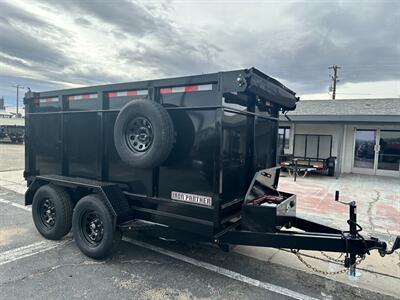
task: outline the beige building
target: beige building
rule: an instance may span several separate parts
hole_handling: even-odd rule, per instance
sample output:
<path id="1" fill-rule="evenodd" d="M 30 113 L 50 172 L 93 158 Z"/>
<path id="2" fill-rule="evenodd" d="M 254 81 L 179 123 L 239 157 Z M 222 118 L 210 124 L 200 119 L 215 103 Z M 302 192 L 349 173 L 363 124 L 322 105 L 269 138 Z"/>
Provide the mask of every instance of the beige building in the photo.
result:
<path id="1" fill-rule="evenodd" d="M 321 100 L 301 100 L 297 105 L 296 110 L 288 113 L 286 117 L 280 115 L 280 153 L 291 154 L 295 156 L 308 157 L 318 156 L 313 149 L 318 149 L 318 153 L 324 152 L 325 157 L 330 149 L 330 155 L 336 158 L 336 165 L 335 172 L 338 177 L 342 173 L 353 173 L 388 176 L 400 177 L 400 98 L 387 98 L 385 99 Z"/>

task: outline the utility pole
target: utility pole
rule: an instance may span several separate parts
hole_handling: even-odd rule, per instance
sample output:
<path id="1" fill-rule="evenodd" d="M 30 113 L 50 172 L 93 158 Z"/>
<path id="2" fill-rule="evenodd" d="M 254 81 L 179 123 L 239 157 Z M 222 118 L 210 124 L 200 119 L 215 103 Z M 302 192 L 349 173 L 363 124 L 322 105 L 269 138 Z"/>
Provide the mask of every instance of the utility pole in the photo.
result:
<path id="1" fill-rule="evenodd" d="M 15 87 L 17 89 L 16 102 L 16 114 L 18 118 L 19 116 L 19 89 L 25 89 L 25 87 L 21 86 L 18 84 L 14 86 L 11 87 Z"/>
<path id="2" fill-rule="evenodd" d="M 335 65 L 330 66 L 329 69 L 333 69 L 333 75 L 330 75 L 331 78 L 333 82 L 330 88 L 330 91 L 332 91 L 332 100 L 335 100 L 336 96 L 336 86 L 339 81 L 337 73 L 338 69 L 340 69 L 340 67 L 334 64 Z"/>

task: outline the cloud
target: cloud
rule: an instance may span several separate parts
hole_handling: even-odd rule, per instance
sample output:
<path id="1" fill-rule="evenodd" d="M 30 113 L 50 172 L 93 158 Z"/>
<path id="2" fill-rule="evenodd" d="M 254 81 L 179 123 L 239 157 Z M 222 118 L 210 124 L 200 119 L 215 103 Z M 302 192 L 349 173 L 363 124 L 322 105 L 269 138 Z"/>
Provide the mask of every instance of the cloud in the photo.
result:
<path id="1" fill-rule="evenodd" d="M 68 1 L 48 1 L 48 5 L 54 5 L 63 9 L 67 9 L 70 11 L 84 15 L 90 15 L 97 18 L 103 22 L 112 24 L 119 28 L 122 32 L 142 36 L 146 34 L 157 33 L 161 31 L 167 32 L 170 25 L 163 20 L 154 17 L 140 5 L 136 3 L 124 0 L 119 0 L 118 2 L 108 1 L 90 1 L 70 0 Z"/>
<path id="2" fill-rule="evenodd" d="M 75 19 L 75 23 L 79 25 L 85 26 L 89 26 L 93 24 L 87 19 L 82 17 L 79 17 Z"/>
<path id="3" fill-rule="evenodd" d="M 171 12 L 171 8 L 164 1 L 159 5 L 148 3 L 144 5 L 128 1 L 118 1 L 118 6 L 111 2 L 103 2 L 99 3 L 95 1 L 76 1 L 57 2 L 57 6 L 68 8 L 73 11 L 90 15 L 98 19 L 104 24 L 109 24 L 115 28 L 110 31 L 115 37 L 125 39 L 131 38 L 133 46 L 121 48 L 117 53 L 118 57 L 127 63 L 136 65 L 153 70 L 159 76 L 175 76 L 214 71 L 220 67 L 215 61 L 219 58 L 218 56 L 223 50 L 219 47 L 203 39 L 193 39 L 193 35 L 180 28 L 177 28 L 171 18 L 164 14 L 167 10 Z"/>
<path id="4" fill-rule="evenodd" d="M 41 80 L 37 85 L 32 81 L 32 89 L 50 88 L 55 81 L 55 86 L 75 84 L 89 85 L 204 73 L 255 66 L 269 75 L 278 78 L 300 94 L 326 91 L 330 82 L 328 67 L 333 64 L 340 64 L 339 76 L 343 84 L 397 80 L 400 76 L 400 3 L 387 1 L 359 3 L 337 1 L 325 2 L 288 2 L 280 3 L 260 2 L 249 5 L 234 1 L 229 5 L 219 2 L 193 2 L 187 3 L 171 1 L 81 1 L 77 0 L 61 1 L 43 0 L 35 3 L 17 0 L 10 2 L 2 0 L 0 4 L 0 74 L 5 81 L 0 83 L 0 90 L 20 76 L 22 81 L 29 77 Z"/>
<path id="5" fill-rule="evenodd" d="M 71 62 L 59 49 L 53 48 L 49 42 L 41 39 L 44 36 L 65 36 L 66 39 L 68 34 L 64 34 L 58 28 L 39 19 L 30 15 L 20 8 L 10 5 L 6 2 L 0 2 L 0 9 L 2 12 L 0 19 L 0 36 L 1 46 L 0 50 L 2 63 L 17 63 L 18 65 L 27 67 L 27 64 L 22 62 L 29 62 L 36 65 L 37 67 L 47 65 L 48 67 L 59 68 L 65 66 Z M 33 65 L 28 66 L 33 68 Z"/>
<path id="6" fill-rule="evenodd" d="M 328 73 L 328 65 L 337 64 L 343 68 L 338 72 L 342 83 L 390 80 L 400 79 L 400 5 L 383 1 L 379 3 L 369 3 L 360 7 L 359 3 L 347 3 L 340 2 L 304 4 L 300 3 L 293 4 L 287 11 L 295 11 L 294 25 L 298 29 L 287 35 L 287 40 L 280 40 L 276 44 L 272 41 L 274 48 L 269 47 L 263 47 L 266 54 L 265 67 L 270 69 L 278 76 L 288 81 L 304 85 L 308 91 L 317 91 L 325 87 L 318 88 L 318 83 L 329 82 Z"/>
<path id="7" fill-rule="evenodd" d="M 13 57 L 17 60 L 23 60 L 53 68 L 61 68 L 71 62 L 62 52 L 57 49 L 51 48 L 49 44 L 34 37 L 16 28 L 9 26 L 0 26 L 0 39 L 2 44 L 1 51 L 6 54 Z"/>

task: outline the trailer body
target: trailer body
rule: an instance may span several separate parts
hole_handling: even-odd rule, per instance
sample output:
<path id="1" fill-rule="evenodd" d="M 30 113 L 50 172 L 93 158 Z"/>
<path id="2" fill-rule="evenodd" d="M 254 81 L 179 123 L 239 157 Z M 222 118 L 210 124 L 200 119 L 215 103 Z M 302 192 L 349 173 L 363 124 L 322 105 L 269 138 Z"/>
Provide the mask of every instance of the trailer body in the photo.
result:
<path id="1" fill-rule="evenodd" d="M 282 107 L 293 109 L 297 100 L 291 91 L 256 70 L 235 71 L 188 77 L 103 86 L 43 93 L 27 96 L 26 101 L 26 178 L 31 182 L 37 175 L 54 175 L 82 178 L 119 184 L 130 202 L 135 208 L 135 214 L 142 218 L 210 236 L 219 231 L 231 216 L 240 214 L 242 201 L 255 171 L 276 166 L 276 145 L 278 125 L 278 113 Z M 113 130 L 118 113 L 127 103 L 138 99 L 144 99 L 161 103 L 171 116 L 176 132 L 175 144 L 166 162 L 158 167 L 150 169 L 135 169 L 120 159 L 114 145 Z M 237 78 L 246 77 L 251 72 L 253 88 L 260 89 L 257 84 L 271 85 L 280 91 L 280 103 L 268 101 L 268 106 L 257 105 L 256 95 L 243 92 L 249 87 L 237 85 Z M 176 198 L 183 194 L 203 196 L 211 199 L 210 205 L 198 204 Z"/>
<path id="2" fill-rule="evenodd" d="M 298 99 L 293 91 L 255 68 L 193 76 L 98 86 L 38 93 L 28 92 L 24 99 L 26 115 L 25 176 L 29 187 L 25 197 L 25 205 L 33 205 L 34 220 L 40 232 L 47 238 L 58 238 L 73 228 L 75 237 L 90 246 L 77 245 L 88 255 L 99 258 L 109 251 L 95 252 L 95 248 L 107 242 L 111 249 L 114 242 L 107 239 L 107 235 L 126 230 L 145 230 L 152 234 L 167 238 L 212 242 L 220 245 L 239 244 L 335 251 L 350 253 L 350 262 L 354 265 L 356 255 L 363 255 L 371 249 L 377 249 L 386 254 L 386 244 L 375 239 L 365 240 L 358 236 L 358 230 L 352 222 L 348 233 L 295 217 L 296 195 L 278 192 L 279 168 L 275 168 L 277 160 L 278 112 L 295 109 Z M 57 225 L 57 208 L 73 219 L 64 220 L 60 231 L 54 232 L 53 227 Z M 292 226 L 315 233 L 309 235 L 284 231 Z M 59 199 L 57 204 L 52 203 L 51 198 Z M 349 216 L 355 220 L 355 211 Z"/>

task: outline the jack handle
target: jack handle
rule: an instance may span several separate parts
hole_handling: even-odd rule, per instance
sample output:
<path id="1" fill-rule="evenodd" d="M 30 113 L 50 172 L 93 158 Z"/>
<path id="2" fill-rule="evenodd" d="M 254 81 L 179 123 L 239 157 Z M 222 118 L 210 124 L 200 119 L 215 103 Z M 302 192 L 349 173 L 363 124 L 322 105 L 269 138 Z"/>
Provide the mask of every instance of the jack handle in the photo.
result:
<path id="1" fill-rule="evenodd" d="M 348 222 L 350 226 L 350 232 L 353 236 L 357 235 L 358 232 L 361 231 L 361 227 L 356 223 L 356 206 L 354 201 L 348 203 L 346 202 L 340 201 L 340 196 L 339 191 L 335 191 L 335 201 L 350 206 L 350 218 Z M 389 251 L 385 249 L 379 249 L 379 252 L 381 256 L 389 255 L 395 253 L 393 252 L 400 248 L 400 236 L 397 236 L 391 250 Z M 357 227 L 359 227 L 358 229 L 357 231 Z"/>
<path id="2" fill-rule="evenodd" d="M 342 204 L 347 205 L 351 205 L 356 203 L 354 201 L 348 202 L 340 201 L 340 195 L 338 190 L 336 190 L 335 193 L 335 201 Z"/>
<path id="3" fill-rule="evenodd" d="M 380 255 L 383 256 L 392 254 L 398 249 L 400 249 L 400 236 L 397 236 L 391 250 L 390 251 L 384 250 L 379 250 Z"/>

